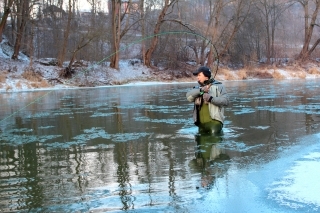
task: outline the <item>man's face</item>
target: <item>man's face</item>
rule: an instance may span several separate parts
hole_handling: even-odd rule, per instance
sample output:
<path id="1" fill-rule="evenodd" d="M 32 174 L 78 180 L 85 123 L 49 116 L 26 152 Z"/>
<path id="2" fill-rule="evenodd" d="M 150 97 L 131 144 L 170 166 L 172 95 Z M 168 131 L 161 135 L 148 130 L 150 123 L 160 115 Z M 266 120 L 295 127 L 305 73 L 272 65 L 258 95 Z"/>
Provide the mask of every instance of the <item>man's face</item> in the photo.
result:
<path id="1" fill-rule="evenodd" d="M 205 81 L 209 79 L 208 77 L 204 76 L 204 75 L 201 71 L 199 74 L 198 72 L 197 78 L 198 82 L 202 83 L 203 85 L 204 81 Z"/>

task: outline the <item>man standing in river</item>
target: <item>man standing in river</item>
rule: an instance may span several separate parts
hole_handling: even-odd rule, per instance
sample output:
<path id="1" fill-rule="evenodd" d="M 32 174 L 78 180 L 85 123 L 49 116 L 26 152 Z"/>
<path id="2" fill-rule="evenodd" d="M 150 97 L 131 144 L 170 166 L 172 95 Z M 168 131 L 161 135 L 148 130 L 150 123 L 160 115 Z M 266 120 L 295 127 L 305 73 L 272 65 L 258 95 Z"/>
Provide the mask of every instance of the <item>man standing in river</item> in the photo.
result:
<path id="1" fill-rule="evenodd" d="M 195 87 L 191 90 L 187 92 L 186 96 L 188 101 L 194 102 L 194 106 L 193 115 L 195 125 L 199 127 L 199 134 L 207 134 L 220 133 L 222 129 L 224 121 L 224 107 L 229 104 L 229 99 L 226 91 L 222 83 L 217 81 L 213 77 L 212 79 L 210 68 L 203 66 L 193 72 L 193 76 L 197 76 L 199 87 Z"/>

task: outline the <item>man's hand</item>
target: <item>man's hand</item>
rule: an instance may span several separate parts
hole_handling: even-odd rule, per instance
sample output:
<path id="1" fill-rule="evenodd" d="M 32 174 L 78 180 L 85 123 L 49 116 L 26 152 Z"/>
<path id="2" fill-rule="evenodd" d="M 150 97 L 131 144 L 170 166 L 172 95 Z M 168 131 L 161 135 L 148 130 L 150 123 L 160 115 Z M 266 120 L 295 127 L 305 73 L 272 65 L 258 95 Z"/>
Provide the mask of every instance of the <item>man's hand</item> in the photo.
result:
<path id="1" fill-rule="evenodd" d="M 209 91 L 210 87 L 211 86 L 207 85 L 202 87 L 202 91 L 204 91 L 206 93 Z"/>
<path id="2" fill-rule="evenodd" d="M 211 102 L 212 98 L 212 96 L 207 93 L 204 93 L 203 96 L 204 101 L 209 102 Z"/>

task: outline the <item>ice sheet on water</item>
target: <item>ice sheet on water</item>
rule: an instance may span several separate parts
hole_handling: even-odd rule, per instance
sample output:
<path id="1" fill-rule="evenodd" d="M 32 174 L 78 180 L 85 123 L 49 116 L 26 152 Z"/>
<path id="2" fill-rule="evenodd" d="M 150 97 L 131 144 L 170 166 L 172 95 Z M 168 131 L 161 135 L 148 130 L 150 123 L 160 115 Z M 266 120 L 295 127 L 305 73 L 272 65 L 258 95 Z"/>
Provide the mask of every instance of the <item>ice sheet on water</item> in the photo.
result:
<path id="1" fill-rule="evenodd" d="M 320 149 L 318 152 L 314 152 L 307 155 L 303 158 L 297 161 L 294 166 L 290 168 L 286 171 L 286 175 L 278 181 L 273 182 L 272 187 L 269 192 L 269 198 L 273 199 L 281 205 L 289 206 L 290 208 L 299 209 L 312 206 L 314 210 L 320 209 L 320 198 L 318 195 L 320 188 L 319 178 L 320 174 Z"/>
<path id="2" fill-rule="evenodd" d="M 72 138 L 76 141 L 71 141 L 67 143 L 72 145 L 75 144 L 85 144 L 87 141 L 99 138 L 112 140 L 114 142 L 126 142 L 134 140 L 137 140 L 143 137 L 145 137 L 149 135 L 149 133 L 142 132 L 130 133 L 126 133 L 110 134 L 105 131 L 102 127 L 94 127 L 92 128 L 83 130 L 83 134 L 78 135 Z"/>
<path id="3" fill-rule="evenodd" d="M 111 139 L 111 135 L 106 132 L 103 128 L 97 127 L 93 127 L 90 129 L 85 129 L 83 130 L 84 134 L 81 134 L 74 137 L 73 139 L 83 141 L 91 140 L 97 138 Z"/>
<path id="4" fill-rule="evenodd" d="M 315 114 L 320 114 L 320 110 L 319 112 L 320 106 L 314 105 L 297 105 L 299 106 L 294 106 L 280 107 L 270 106 L 256 107 L 257 110 L 266 110 L 272 112 L 285 112 L 298 113 Z"/>
<path id="5" fill-rule="evenodd" d="M 158 123 L 175 124 L 184 124 L 188 122 L 190 120 L 188 119 L 151 119 L 145 116 L 140 116 L 142 117 L 137 117 L 133 119 L 136 121 L 145 121 L 154 123 Z"/>
<path id="6" fill-rule="evenodd" d="M 39 126 L 38 129 L 47 129 L 54 128 L 54 126 Z"/>
<path id="7" fill-rule="evenodd" d="M 258 148 L 265 145 L 261 144 L 253 145 L 250 146 L 241 141 L 229 141 L 229 140 L 220 144 L 220 147 L 225 149 L 232 150 L 240 152 L 246 152 L 250 150 Z"/>
<path id="8" fill-rule="evenodd" d="M 128 133 L 114 134 L 112 137 L 112 141 L 115 142 L 126 142 L 134 140 L 137 140 L 141 138 L 142 137 L 150 136 L 149 135 L 149 133 L 145 133 L 141 132 L 143 133 Z"/>
<path id="9" fill-rule="evenodd" d="M 301 156 L 295 156 L 296 159 L 286 168 L 283 176 L 272 182 L 268 188 L 268 198 L 273 200 L 280 205 L 295 209 L 302 211 L 305 209 L 312 209 L 316 211 L 320 210 L 320 197 L 318 194 L 320 190 L 319 175 L 320 177 L 320 147 L 317 142 L 314 146 L 310 147 L 306 147 L 306 149 L 312 149 L 308 151 Z M 320 134 L 317 135 L 318 141 L 320 137 Z"/>
<path id="10" fill-rule="evenodd" d="M 187 128 L 183 128 L 177 131 L 179 132 L 176 132 L 182 135 L 186 135 L 194 137 L 194 134 L 195 136 L 198 132 L 198 127 L 194 126 Z"/>
<path id="11" fill-rule="evenodd" d="M 250 128 L 255 129 L 260 129 L 264 130 L 270 128 L 270 126 L 250 126 Z"/>
<path id="12" fill-rule="evenodd" d="M 94 114 L 89 117 L 93 117 L 91 118 L 95 117 L 105 117 L 112 116 L 116 113 L 106 113 L 98 112 L 94 112 Z M 117 113 L 120 114 L 125 114 L 123 113 Z"/>
<path id="13" fill-rule="evenodd" d="M 5 144 L 13 146 L 24 145 L 30 143 L 36 142 L 41 143 L 47 142 L 49 140 L 61 137 L 61 135 L 41 135 L 43 136 L 36 135 L 32 135 L 33 130 L 31 129 L 21 128 L 23 129 L 14 129 L 4 133 L 0 134 L 0 142 L 1 140 L 2 144 Z"/>
<path id="14" fill-rule="evenodd" d="M 250 107 L 243 107 L 235 110 L 231 110 L 233 111 L 235 115 L 245 114 L 254 113 L 256 110 Z"/>

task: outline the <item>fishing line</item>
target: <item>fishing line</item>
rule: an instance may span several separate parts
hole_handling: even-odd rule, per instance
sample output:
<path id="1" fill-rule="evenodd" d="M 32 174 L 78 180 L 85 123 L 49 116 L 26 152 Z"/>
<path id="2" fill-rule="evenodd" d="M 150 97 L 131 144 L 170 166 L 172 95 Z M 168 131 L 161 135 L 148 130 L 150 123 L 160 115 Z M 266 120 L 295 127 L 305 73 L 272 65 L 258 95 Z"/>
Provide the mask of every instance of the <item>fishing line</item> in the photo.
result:
<path id="1" fill-rule="evenodd" d="M 25 106 L 9 115 L 0 121 L 0 123 L 1 123 L 7 119 L 18 113 L 29 106 L 37 102 L 43 98 L 48 95 L 52 92 L 54 91 L 52 90 L 43 95 L 37 98 L 36 99 Z"/>
<path id="2" fill-rule="evenodd" d="M 93 66 L 98 65 L 116 54 L 128 48 L 133 45 L 140 43 L 145 40 L 147 40 L 154 37 L 171 34 L 187 34 L 197 36 L 203 39 L 209 43 L 215 52 L 215 59 L 216 65 L 214 79 L 218 71 L 219 61 L 218 53 L 216 48 L 212 42 L 211 40 L 200 34 L 192 32 L 186 31 L 166 31 L 164 32 L 163 32 L 147 36 L 129 43 L 125 48 L 121 48 L 108 56 L 102 59 L 95 64 L 84 70 L 79 72 L 79 74 L 82 74 L 88 72 Z M 0 124 L 6 120 L 10 118 L 21 111 L 25 109 L 29 106 L 39 101 L 54 91 L 55 90 L 50 90 L 50 91 L 43 95 L 37 98 L 36 99 L 25 106 L 9 115 L 1 120 L 0 119 Z M 64 83 L 68 83 L 72 78 L 66 82 Z"/>

